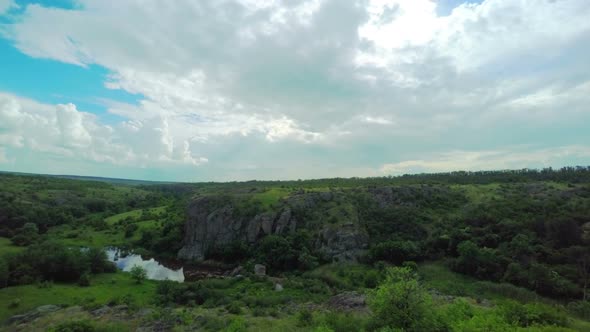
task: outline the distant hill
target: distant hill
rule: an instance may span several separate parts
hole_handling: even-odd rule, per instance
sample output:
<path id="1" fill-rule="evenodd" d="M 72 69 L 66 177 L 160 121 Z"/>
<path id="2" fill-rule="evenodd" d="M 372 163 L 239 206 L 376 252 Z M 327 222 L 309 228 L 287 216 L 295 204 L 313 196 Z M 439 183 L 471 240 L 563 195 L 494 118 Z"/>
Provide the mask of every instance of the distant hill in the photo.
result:
<path id="1" fill-rule="evenodd" d="M 164 184 L 170 184 L 175 182 L 156 181 L 140 180 L 127 179 L 115 178 L 102 177 L 90 176 L 66 175 L 38 174 L 32 173 L 14 172 L 4 171 L 0 171 L 0 174 L 8 174 L 26 176 L 42 176 L 58 178 L 77 180 L 88 181 L 95 181 L 109 183 L 113 184 L 134 185 Z"/>

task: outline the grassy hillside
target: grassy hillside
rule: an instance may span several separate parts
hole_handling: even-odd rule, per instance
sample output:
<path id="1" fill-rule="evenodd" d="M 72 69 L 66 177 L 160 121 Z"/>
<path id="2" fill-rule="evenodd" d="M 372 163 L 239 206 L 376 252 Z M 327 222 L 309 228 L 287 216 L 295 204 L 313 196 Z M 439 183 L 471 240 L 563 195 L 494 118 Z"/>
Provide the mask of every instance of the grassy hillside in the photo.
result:
<path id="1" fill-rule="evenodd" d="M 393 328 L 421 331 L 590 331 L 590 306 L 587 293 L 590 276 L 590 171 L 585 168 L 557 170 L 457 173 L 363 179 L 327 179 L 303 181 L 178 184 L 109 183 L 38 176 L 0 174 L 0 321 L 43 305 L 83 306 L 75 310 L 62 309 L 25 324 L 31 329 L 77 322 L 96 330 L 132 330 L 140 326 L 165 326 L 179 330 L 278 331 L 389 331 Z M 264 237 L 255 243 L 236 242 L 208 255 L 210 266 L 242 267 L 239 278 L 208 278 L 181 284 L 152 281 L 134 282 L 131 275 L 108 267 L 97 252 L 108 246 L 124 247 L 157 259 L 175 257 L 183 242 L 187 207 L 192 200 L 212 196 L 219 208 L 228 207 L 233 217 L 248 220 L 263 212 L 279 213 L 288 205 L 297 221 L 297 231 Z M 319 245 L 327 231 L 334 232 L 352 227 L 368 236 L 369 241 L 356 262 L 334 262 L 324 256 Z M 90 312 L 105 305 L 112 307 L 125 303 L 125 310 L 98 317 Z M 253 275 L 254 263 L 266 265 L 269 276 L 261 277 Z M 402 308 L 412 308 L 406 316 L 381 314 L 403 312 Z M 174 262 L 188 270 L 194 262 Z M 347 308 L 350 303 L 362 298 L 364 304 Z M 89 255 L 78 248 L 98 248 Z M 3 325 L 9 331 L 14 325 Z"/>

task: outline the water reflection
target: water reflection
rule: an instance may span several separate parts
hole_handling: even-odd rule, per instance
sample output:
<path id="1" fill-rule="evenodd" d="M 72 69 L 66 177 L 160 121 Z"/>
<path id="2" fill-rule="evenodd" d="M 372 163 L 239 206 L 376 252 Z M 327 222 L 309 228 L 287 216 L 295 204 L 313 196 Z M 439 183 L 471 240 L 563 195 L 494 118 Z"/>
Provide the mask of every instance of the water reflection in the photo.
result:
<path id="1" fill-rule="evenodd" d="M 179 270 L 170 269 L 162 265 L 154 259 L 144 260 L 140 255 L 132 254 L 127 254 L 116 248 L 110 248 L 106 250 L 109 261 L 114 262 L 119 269 L 128 272 L 136 265 L 140 266 L 146 270 L 148 279 L 157 280 L 170 280 L 180 282 L 184 282 L 185 278 L 182 266 Z"/>

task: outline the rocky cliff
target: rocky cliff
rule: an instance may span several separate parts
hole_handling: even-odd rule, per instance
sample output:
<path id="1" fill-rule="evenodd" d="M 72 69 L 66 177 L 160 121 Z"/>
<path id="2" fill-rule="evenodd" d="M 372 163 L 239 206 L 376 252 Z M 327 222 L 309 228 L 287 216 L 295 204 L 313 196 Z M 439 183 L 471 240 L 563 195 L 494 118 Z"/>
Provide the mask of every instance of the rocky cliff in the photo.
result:
<path id="1" fill-rule="evenodd" d="M 311 192 L 307 193 L 299 191 L 280 201 L 279 207 L 257 214 L 252 217 L 240 215 L 237 203 L 229 199 L 225 201 L 215 196 L 204 196 L 193 199 L 188 208 L 188 219 L 185 225 L 185 235 L 182 248 L 178 254 L 179 259 L 202 260 L 209 251 L 219 249 L 238 241 L 253 244 L 265 236 L 273 234 L 278 235 L 283 235 L 296 232 L 300 227 L 312 227 L 316 238 L 315 245 L 318 252 L 324 257 L 335 260 L 356 260 L 368 246 L 368 237 L 366 233 L 358 223 L 358 218 L 354 219 L 354 213 L 350 213 L 350 218 L 339 224 L 317 224 L 310 226 L 309 218 L 310 212 L 319 212 L 331 205 L 335 205 L 336 194 L 331 192 Z"/>

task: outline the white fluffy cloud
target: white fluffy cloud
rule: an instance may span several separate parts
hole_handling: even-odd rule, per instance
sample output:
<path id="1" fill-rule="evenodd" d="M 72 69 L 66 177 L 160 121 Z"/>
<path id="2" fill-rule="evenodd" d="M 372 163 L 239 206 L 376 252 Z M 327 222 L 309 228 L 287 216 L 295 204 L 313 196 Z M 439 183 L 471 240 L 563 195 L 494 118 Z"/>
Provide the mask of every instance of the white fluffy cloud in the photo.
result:
<path id="1" fill-rule="evenodd" d="M 48 152 L 65 157 L 85 159 L 98 162 L 107 162 L 120 165 L 152 166 L 170 163 L 181 163 L 197 165 L 207 161 L 205 158 L 194 155 L 190 152 L 190 143 L 186 141 L 178 141 L 171 135 L 165 118 L 155 118 L 148 121 L 129 121 L 121 123 L 114 127 L 101 124 L 94 115 L 78 111 L 73 104 L 51 106 L 20 98 L 7 94 L 0 94 L 0 145 L 10 148 L 25 148 L 35 152 Z"/>
<path id="2" fill-rule="evenodd" d="M 590 158 L 590 147 L 586 146 L 565 146 L 563 147 L 535 150 L 532 151 L 524 148 L 516 148 L 505 150 L 479 151 L 455 151 L 429 156 L 429 159 L 421 160 L 409 160 L 396 163 L 392 163 L 383 165 L 380 170 L 382 174 L 392 174 L 397 175 L 413 173 L 440 172 L 449 172 L 459 170 L 479 171 L 480 170 L 497 170 L 527 168 L 541 168 L 555 166 L 569 166 L 562 161 L 568 158 L 573 158 L 577 160 Z"/>
<path id="3" fill-rule="evenodd" d="M 245 166 L 243 172 L 257 177 L 279 164 L 275 161 L 260 159 L 242 163 L 245 157 L 236 151 L 253 150 L 243 145 L 235 148 L 234 140 L 256 145 L 254 152 L 279 154 L 278 159 L 291 160 L 293 149 L 306 158 L 317 158 L 316 168 L 333 169 L 334 160 L 341 160 L 340 168 L 369 175 L 383 164 L 397 165 L 383 170 L 432 162 L 430 158 L 415 158 L 420 153 L 444 159 L 450 151 L 504 151 L 507 146 L 531 144 L 548 153 L 557 153 L 549 147 L 579 145 L 589 136 L 578 127 L 590 118 L 587 110 L 590 81 L 590 7 L 585 0 L 486 0 L 479 4 L 462 4 L 445 16 L 437 16 L 437 2 L 433 0 L 303 0 L 281 1 L 219 0 L 161 2 L 156 1 L 79 0 L 76 10 L 64 10 L 28 4 L 15 22 L 1 29 L 20 51 L 32 57 L 46 58 L 81 66 L 100 65 L 111 71 L 105 87 L 119 89 L 143 96 L 138 106 L 108 100 L 109 111 L 125 119 L 112 127 L 100 123 L 100 118 L 77 110 L 74 105 L 17 107 L 26 101 L 3 101 L 0 126 L 13 129 L 0 131 L 0 143 L 71 155 L 83 154 L 86 158 L 148 167 L 152 162 L 194 165 L 231 163 Z M 515 155 L 514 168 L 526 162 Z M 229 178 L 240 177 L 237 170 L 226 173 Z M 311 169 L 299 176 L 316 176 Z M 361 156 L 356 161 L 343 156 Z M 325 152 L 329 148 L 340 156 Z"/>

